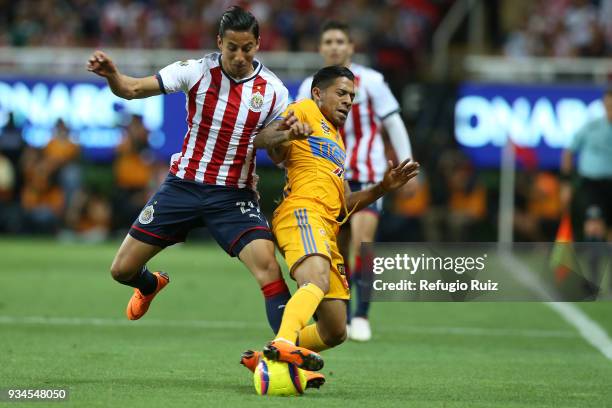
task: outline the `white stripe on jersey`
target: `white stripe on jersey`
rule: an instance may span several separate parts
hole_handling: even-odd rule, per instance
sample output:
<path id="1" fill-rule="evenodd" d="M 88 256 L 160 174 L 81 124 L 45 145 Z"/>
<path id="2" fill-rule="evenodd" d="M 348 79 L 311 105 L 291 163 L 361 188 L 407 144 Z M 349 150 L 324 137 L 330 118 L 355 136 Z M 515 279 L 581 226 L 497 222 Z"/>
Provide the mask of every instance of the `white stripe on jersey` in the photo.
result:
<path id="1" fill-rule="evenodd" d="M 247 118 L 249 110 L 246 104 L 241 103 L 240 106 L 236 121 L 236 125 L 232 133 L 230 144 L 226 153 L 223 163 L 220 167 L 216 180 L 216 185 L 225 185 L 226 179 L 229 173 L 230 167 L 233 163 L 234 158 L 237 152 L 239 144 Z M 243 85 L 241 95 L 241 100 L 250 100 L 252 93 L 253 86 L 255 81 L 249 81 Z M 232 143 L 232 141 L 236 141 L 236 143 Z"/>
<path id="2" fill-rule="evenodd" d="M 189 141 L 184 155 L 181 159 L 178 165 L 178 169 L 176 176 L 180 178 L 184 178 L 189 161 L 193 156 L 194 150 L 196 143 L 200 124 L 202 121 L 202 115 L 201 102 L 198 103 L 199 100 L 203 100 L 205 94 L 210 85 L 212 79 L 211 75 L 204 75 L 201 81 L 195 97 L 196 99 L 196 107 L 192 122 L 193 123 L 190 134 L 188 135 Z M 187 112 L 189 111 L 188 107 L 189 101 L 187 99 L 186 108 Z"/>

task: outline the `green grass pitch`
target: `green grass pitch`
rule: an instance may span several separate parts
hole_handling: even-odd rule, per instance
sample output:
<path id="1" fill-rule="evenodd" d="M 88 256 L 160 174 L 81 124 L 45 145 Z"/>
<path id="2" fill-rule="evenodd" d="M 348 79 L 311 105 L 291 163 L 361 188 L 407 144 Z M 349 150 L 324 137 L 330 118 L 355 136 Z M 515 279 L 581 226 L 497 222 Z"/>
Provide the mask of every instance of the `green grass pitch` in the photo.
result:
<path id="1" fill-rule="evenodd" d="M 224 254 L 216 245 L 199 243 L 167 249 L 150 263 L 151 269 L 163 269 L 171 275 L 171 282 L 141 321 L 128 323 L 123 312 L 131 290 L 112 281 L 108 269 L 118 243 L 99 245 L 59 244 L 44 240 L 0 239 L 0 345 L 0 388 L 70 388 L 69 400 L 51 406 L 104 407 L 260 406 L 273 407 L 392 407 L 612 407 L 612 362 L 591 346 L 576 331 L 545 305 L 538 303 L 377 303 L 372 306 L 373 342 L 362 344 L 349 342 L 325 353 L 327 382 L 321 390 L 308 390 L 304 397 L 282 398 L 259 397 L 254 393 L 251 374 L 238 364 L 240 353 L 247 348 L 261 348 L 270 337 L 260 291 L 244 266 Z M 611 302 L 579 306 L 612 334 Z M 50 404 L 17 404 L 21 406 L 42 407 Z"/>

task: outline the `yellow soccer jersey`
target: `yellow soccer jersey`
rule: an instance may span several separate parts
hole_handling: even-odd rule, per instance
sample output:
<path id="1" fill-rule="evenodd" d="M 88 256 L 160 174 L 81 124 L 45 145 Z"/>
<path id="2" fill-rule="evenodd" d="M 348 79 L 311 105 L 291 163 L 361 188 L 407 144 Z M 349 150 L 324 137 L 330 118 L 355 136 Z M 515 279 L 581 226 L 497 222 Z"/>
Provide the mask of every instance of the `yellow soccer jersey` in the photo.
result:
<path id="1" fill-rule="evenodd" d="M 283 193 L 285 206 L 294 203 L 298 205 L 306 199 L 310 204 L 310 208 L 326 214 L 335 219 L 339 216 L 344 204 L 344 164 L 346 155 L 344 145 L 339 133 L 332 123 L 326 119 L 312 99 L 304 99 L 288 106 L 286 113 L 291 110 L 300 121 L 307 123 L 312 127 L 313 133 L 308 139 L 292 141 L 285 159 L 285 164 L 287 181 Z"/>

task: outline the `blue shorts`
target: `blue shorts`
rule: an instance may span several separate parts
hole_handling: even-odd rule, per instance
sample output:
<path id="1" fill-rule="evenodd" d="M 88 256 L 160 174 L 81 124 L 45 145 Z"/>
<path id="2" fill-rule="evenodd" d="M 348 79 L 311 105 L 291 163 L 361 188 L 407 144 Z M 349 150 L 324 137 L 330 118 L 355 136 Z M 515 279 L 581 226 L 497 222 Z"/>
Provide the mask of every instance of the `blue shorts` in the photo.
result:
<path id="1" fill-rule="evenodd" d="M 383 207 L 383 198 L 380 198 L 373 203 L 359 211 L 368 211 L 374 213 L 377 217 L 382 213 Z M 352 191 L 360 191 L 372 187 L 375 183 L 364 183 L 356 181 L 349 181 L 349 185 Z"/>
<path id="2" fill-rule="evenodd" d="M 265 216 L 261 213 L 255 192 L 250 189 L 201 184 L 193 181 L 183 180 L 170 173 L 159 189 L 148 202 L 130 229 L 129 234 L 139 241 L 164 248 L 173 244 L 184 241 L 188 233 L 194 228 L 206 226 L 214 238 L 225 251 L 232 256 L 237 256 L 248 243 L 256 239 L 274 240 Z"/>

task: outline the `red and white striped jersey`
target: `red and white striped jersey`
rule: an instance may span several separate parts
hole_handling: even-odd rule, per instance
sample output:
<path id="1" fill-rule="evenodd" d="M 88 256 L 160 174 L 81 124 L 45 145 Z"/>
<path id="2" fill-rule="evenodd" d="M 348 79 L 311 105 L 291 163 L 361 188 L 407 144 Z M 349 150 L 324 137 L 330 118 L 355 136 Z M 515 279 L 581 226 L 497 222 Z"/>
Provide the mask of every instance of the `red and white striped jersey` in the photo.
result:
<path id="1" fill-rule="evenodd" d="M 187 123 L 188 127 L 180 154 L 175 154 L 171 163 L 170 172 L 181 179 L 192 180 L 206 184 L 243 188 L 253 188 L 253 176 L 255 172 L 255 154 L 253 141 L 258 131 L 284 112 L 288 102 L 288 91 L 281 81 L 258 61 L 254 61 L 255 70 L 251 76 L 242 80 L 234 80 L 222 68 L 219 53 L 212 53 L 199 60 L 189 60 L 176 62 L 160 70 L 156 76 L 164 93 L 183 91 L 186 95 Z"/>
<path id="2" fill-rule="evenodd" d="M 380 133 L 381 121 L 392 114 L 399 112 L 400 107 L 398 102 L 391 92 L 381 73 L 367 67 L 353 63 L 349 68 L 355 76 L 356 94 L 351 111 L 341 132 L 346 148 L 345 179 L 365 183 L 377 182 L 381 180 L 387 167 L 383 141 Z M 312 97 L 310 92 L 313 77 L 309 77 L 303 81 L 299 89 L 297 100 Z"/>

